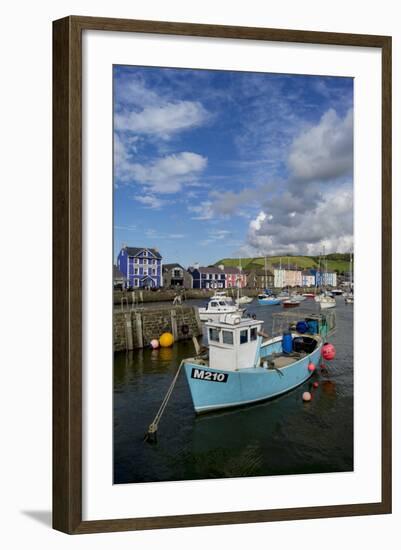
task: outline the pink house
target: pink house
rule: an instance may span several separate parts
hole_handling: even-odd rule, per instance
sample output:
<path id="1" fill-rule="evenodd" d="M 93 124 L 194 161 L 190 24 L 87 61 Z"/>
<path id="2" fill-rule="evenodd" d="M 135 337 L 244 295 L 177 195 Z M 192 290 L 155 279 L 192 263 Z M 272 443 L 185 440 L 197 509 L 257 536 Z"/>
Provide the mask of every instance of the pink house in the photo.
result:
<path id="1" fill-rule="evenodd" d="M 226 267 L 222 265 L 219 265 L 219 268 L 225 273 L 226 277 L 226 288 L 245 288 L 247 283 L 246 274 L 242 272 L 239 268 L 231 267 Z"/>

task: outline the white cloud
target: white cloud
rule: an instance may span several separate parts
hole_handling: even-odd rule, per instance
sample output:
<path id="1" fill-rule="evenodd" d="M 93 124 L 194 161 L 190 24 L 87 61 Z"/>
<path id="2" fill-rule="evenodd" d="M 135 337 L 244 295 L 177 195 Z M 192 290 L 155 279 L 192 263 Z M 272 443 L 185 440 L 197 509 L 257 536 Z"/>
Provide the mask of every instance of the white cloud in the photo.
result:
<path id="1" fill-rule="evenodd" d="M 135 200 L 139 202 L 145 206 L 145 207 L 153 209 L 159 209 L 169 201 L 166 201 L 156 197 L 152 195 L 145 195 L 143 196 L 139 196 L 135 197 Z"/>
<path id="2" fill-rule="evenodd" d="M 304 181 L 332 179 L 351 174 L 353 166 L 353 114 L 351 109 L 342 120 L 331 108 L 322 117 L 319 123 L 303 132 L 293 140 L 288 159 L 288 164 L 296 178 Z"/>
<path id="3" fill-rule="evenodd" d="M 126 111 L 116 114 L 114 119 L 115 129 L 121 131 L 130 131 L 138 134 L 155 135 L 163 139 L 169 139 L 171 135 L 203 124 L 208 119 L 208 113 L 201 103 L 190 101 L 177 101 L 163 104 L 146 106 L 142 111 Z"/>
<path id="4" fill-rule="evenodd" d="M 211 220 L 214 216 L 214 211 L 212 207 L 213 203 L 210 201 L 202 201 L 199 206 L 188 206 L 188 210 L 196 215 L 192 217 L 192 219 L 201 220 Z"/>
<path id="5" fill-rule="evenodd" d="M 169 194 L 179 192 L 184 185 L 197 185 L 196 177 L 207 167 L 207 158 L 196 153 L 188 152 L 182 152 L 175 154 L 164 156 L 146 164 L 142 164 L 130 161 L 127 156 L 123 157 L 120 151 L 120 161 L 118 173 L 119 179 L 125 183 L 138 183 L 144 186 L 151 193 Z"/>
<path id="6" fill-rule="evenodd" d="M 327 252 L 346 252 L 352 247 L 353 239 L 353 195 L 352 186 L 344 185 L 340 189 L 332 190 L 321 197 L 317 203 L 293 215 L 284 213 L 280 216 L 271 218 L 263 210 L 249 224 L 246 244 L 257 253 L 270 255 L 281 254 L 304 254 L 315 255 L 320 253 L 324 246 Z"/>

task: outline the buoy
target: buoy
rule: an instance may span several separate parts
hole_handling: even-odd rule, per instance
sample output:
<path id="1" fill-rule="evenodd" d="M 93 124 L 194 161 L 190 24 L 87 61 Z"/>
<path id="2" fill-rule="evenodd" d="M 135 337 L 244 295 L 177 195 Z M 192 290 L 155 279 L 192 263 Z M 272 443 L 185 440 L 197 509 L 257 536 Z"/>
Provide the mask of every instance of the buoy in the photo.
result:
<path id="1" fill-rule="evenodd" d="M 159 341 L 156 339 L 152 339 L 150 343 L 151 348 L 153 349 L 157 349 L 159 346 Z"/>
<path id="2" fill-rule="evenodd" d="M 307 402 L 311 400 L 312 398 L 312 397 L 311 393 L 306 391 L 306 392 L 303 393 L 302 397 L 303 401 Z"/>
<path id="3" fill-rule="evenodd" d="M 315 366 L 311 361 L 308 365 L 308 369 L 310 372 L 314 372 L 316 367 Z"/>
<path id="4" fill-rule="evenodd" d="M 314 383 L 313 381 L 313 387 L 316 388 L 320 385 L 319 384 L 316 380 Z"/>
<path id="5" fill-rule="evenodd" d="M 322 357 L 327 361 L 329 361 L 334 359 L 336 355 L 336 351 L 335 347 L 331 344 L 329 343 L 325 343 L 322 348 Z"/>
<path id="6" fill-rule="evenodd" d="M 309 326 L 307 322 L 305 321 L 298 321 L 296 325 L 296 331 L 301 334 L 303 334 L 307 332 L 309 328 Z"/>
<path id="7" fill-rule="evenodd" d="M 161 335 L 159 340 L 160 346 L 164 348 L 172 346 L 174 342 L 174 338 L 172 334 L 168 332 L 166 332 Z"/>

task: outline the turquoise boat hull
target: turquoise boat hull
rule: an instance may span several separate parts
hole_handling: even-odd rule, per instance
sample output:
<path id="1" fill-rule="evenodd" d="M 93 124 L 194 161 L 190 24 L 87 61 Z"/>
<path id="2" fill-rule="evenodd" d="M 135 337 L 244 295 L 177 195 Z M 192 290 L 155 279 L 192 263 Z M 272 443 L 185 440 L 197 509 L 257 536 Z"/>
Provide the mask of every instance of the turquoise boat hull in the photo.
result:
<path id="1" fill-rule="evenodd" d="M 321 357 L 321 343 L 312 353 L 289 365 L 276 370 L 259 367 L 241 369 L 237 371 L 228 370 L 212 369 L 190 361 L 185 362 L 184 366 L 194 406 L 196 413 L 200 413 L 250 404 L 273 398 L 294 389 L 309 379 L 312 374 L 307 367 L 311 361 L 317 367 Z M 263 357 L 275 351 L 281 352 L 281 341 L 271 345 L 260 348 L 260 356 Z"/>
<path id="2" fill-rule="evenodd" d="M 262 305 L 279 305 L 281 302 L 281 300 L 271 299 L 270 300 L 258 299 L 258 303 Z"/>

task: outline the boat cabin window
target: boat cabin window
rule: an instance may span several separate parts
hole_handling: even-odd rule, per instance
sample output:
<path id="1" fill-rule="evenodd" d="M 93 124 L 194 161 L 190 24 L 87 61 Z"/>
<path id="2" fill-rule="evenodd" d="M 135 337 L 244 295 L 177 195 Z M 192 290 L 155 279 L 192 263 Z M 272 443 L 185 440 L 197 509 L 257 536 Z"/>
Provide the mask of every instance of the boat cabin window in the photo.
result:
<path id="1" fill-rule="evenodd" d="M 225 302 L 221 301 L 219 301 L 219 305 L 221 306 L 225 306 L 226 305 Z"/>
<path id="2" fill-rule="evenodd" d="M 214 301 L 210 303 L 210 307 L 217 307 L 218 305 L 218 303 Z"/>
<path id="3" fill-rule="evenodd" d="M 240 344 L 244 344 L 248 342 L 248 330 L 246 329 L 240 331 Z"/>
<path id="4" fill-rule="evenodd" d="M 251 341 L 255 341 L 257 338 L 257 327 L 252 327 L 250 330 L 250 339 Z"/>
<path id="5" fill-rule="evenodd" d="M 210 328 L 209 331 L 209 340 L 212 341 L 219 342 L 219 333 L 218 329 L 212 328 Z"/>
<path id="6" fill-rule="evenodd" d="M 233 345 L 233 332 L 231 331 L 224 330 L 222 331 L 223 339 L 223 343 L 226 344 Z"/>

